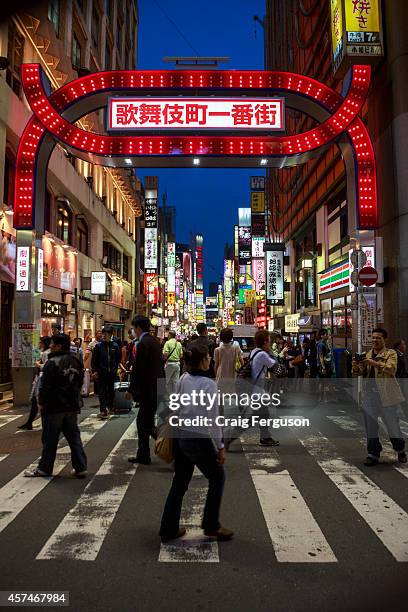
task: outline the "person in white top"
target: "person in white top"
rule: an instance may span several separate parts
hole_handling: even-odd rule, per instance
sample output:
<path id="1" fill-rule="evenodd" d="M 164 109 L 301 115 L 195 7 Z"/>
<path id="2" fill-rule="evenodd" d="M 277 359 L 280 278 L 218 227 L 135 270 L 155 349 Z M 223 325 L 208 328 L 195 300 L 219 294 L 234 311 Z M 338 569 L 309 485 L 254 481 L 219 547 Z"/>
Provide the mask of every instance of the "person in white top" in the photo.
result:
<path id="1" fill-rule="evenodd" d="M 221 329 L 220 336 L 221 345 L 215 349 L 214 355 L 216 379 L 218 383 L 221 383 L 224 393 L 230 390 L 233 392 L 235 387 L 234 383 L 237 372 L 237 367 L 244 365 L 243 353 L 238 343 L 233 342 L 233 332 L 231 328 Z"/>
<path id="2" fill-rule="evenodd" d="M 270 333 L 266 330 L 259 330 L 255 335 L 255 347 L 251 352 L 249 359 L 251 364 L 251 380 L 253 387 L 253 393 L 262 394 L 264 391 L 265 378 L 267 370 L 273 368 L 277 362 L 270 354 L 271 346 Z M 278 446 L 279 442 L 272 437 L 269 428 L 264 426 L 259 425 L 260 435 L 260 444 L 263 446 Z M 224 438 L 225 447 L 228 452 L 231 443 L 240 436 L 243 430 L 239 428 L 233 428 L 231 431 L 227 432 Z M 261 418 L 269 418 L 269 411 L 268 407 L 264 406 L 255 413 Z"/>
<path id="3" fill-rule="evenodd" d="M 215 381 L 208 378 L 207 374 L 210 364 L 210 356 L 207 346 L 194 346 L 184 354 L 189 370 L 179 380 L 177 386 L 177 394 L 184 399 L 177 411 L 180 426 L 177 432 L 177 438 L 173 438 L 175 457 L 174 467 L 175 472 L 171 488 L 166 501 L 161 521 L 160 534 L 163 543 L 184 536 L 187 530 L 179 525 L 183 499 L 187 490 L 196 466 L 209 481 L 209 486 L 203 516 L 202 525 L 205 535 L 215 538 L 219 541 L 230 540 L 234 534 L 231 530 L 221 527 L 219 515 L 225 479 L 223 466 L 225 459 L 221 428 L 214 422 L 219 413 L 217 399 L 209 412 L 209 400 L 195 401 L 194 399 L 201 391 L 203 398 L 217 398 L 217 387 Z M 205 417 L 211 419 L 208 425 L 187 426 L 182 424 L 181 419 L 191 419 L 195 417 Z"/>

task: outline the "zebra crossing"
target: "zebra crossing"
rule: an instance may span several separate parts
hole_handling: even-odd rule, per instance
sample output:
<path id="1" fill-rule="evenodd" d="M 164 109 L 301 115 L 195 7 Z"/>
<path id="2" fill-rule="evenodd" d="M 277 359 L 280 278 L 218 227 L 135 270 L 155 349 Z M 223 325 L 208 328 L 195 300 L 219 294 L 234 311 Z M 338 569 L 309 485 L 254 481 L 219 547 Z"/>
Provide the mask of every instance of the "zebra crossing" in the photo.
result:
<path id="1" fill-rule="evenodd" d="M 286 439 L 281 442 L 282 448 L 261 448 L 254 439 L 243 438 L 241 442 L 246 467 L 238 477 L 249 480 L 259 515 L 250 519 L 263 525 L 264 538 L 260 544 L 270 550 L 270 557 L 278 563 L 291 564 L 338 564 L 343 560 L 338 547 L 330 538 L 330 531 L 319 513 L 310 504 L 310 482 L 300 482 L 284 458 Z M 33 563 L 50 561 L 97 562 L 103 550 L 107 536 L 117 521 L 121 522 L 120 509 L 127 505 L 125 498 L 133 488 L 148 499 L 151 491 L 140 489 L 139 473 L 156 470 L 157 464 L 141 469 L 127 462 L 127 457 L 133 453 L 136 439 L 135 420 L 132 416 L 123 418 L 99 466 L 87 479 L 72 503 L 44 537 L 33 558 Z M 351 514 L 358 518 L 357 528 L 363 523 L 368 527 L 371 537 L 383 547 L 387 558 L 399 563 L 408 562 L 408 491 L 404 507 L 396 502 L 386 485 L 382 488 L 359 467 L 346 455 L 337 442 L 344 434 L 360 445 L 364 457 L 364 431 L 356 414 L 325 416 L 323 425 L 336 428 L 338 438 L 330 436 L 315 428 L 293 428 L 288 434 L 290 440 L 300 448 L 303 454 L 295 458 L 298 462 L 307 457 L 317 465 L 320 480 L 314 484 L 315 489 L 323 480 L 334 486 L 335 495 L 349 506 Z M 187 528 L 186 537 L 161 545 L 157 537 L 158 526 L 156 522 L 150 527 L 157 540 L 157 548 L 152 553 L 157 563 L 223 563 L 223 546 L 203 535 L 200 526 L 207 488 L 207 480 L 196 470 L 185 498 L 181 524 Z M 69 450 L 63 439 L 58 449 L 53 477 L 29 479 L 24 477 L 24 470 L 36 467 L 38 459 L 13 476 L 0 490 L 0 548 L 3 535 L 21 520 L 20 515 L 39 497 L 46 496 L 51 510 L 55 491 L 49 485 L 70 463 Z M 90 414 L 81 422 L 81 436 L 85 447 L 102 433 L 107 437 L 110 421 L 98 420 Z M 395 463 L 395 454 L 388 443 L 384 443 L 384 459 L 389 463 L 389 473 L 401 479 L 401 488 L 405 488 L 408 466 Z M 164 469 L 159 475 L 160 503 L 164 503 L 171 481 L 171 470 Z M 236 468 L 234 453 L 227 455 L 226 472 Z M 0 455 L 1 465 L 12 464 L 12 455 Z M 239 520 L 237 525 L 231 525 L 240 539 Z M 71 487 L 69 480 L 64 486 Z"/>

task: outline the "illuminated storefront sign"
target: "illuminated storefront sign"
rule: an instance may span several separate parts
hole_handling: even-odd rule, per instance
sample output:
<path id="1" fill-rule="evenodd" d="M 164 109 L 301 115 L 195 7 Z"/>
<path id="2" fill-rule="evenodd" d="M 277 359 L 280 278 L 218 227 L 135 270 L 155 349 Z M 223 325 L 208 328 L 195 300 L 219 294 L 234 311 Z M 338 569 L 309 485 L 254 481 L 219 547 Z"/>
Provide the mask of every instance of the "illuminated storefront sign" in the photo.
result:
<path id="1" fill-rule="evenodd" d="M 196 288 L 202 290 L 203 288 L 203 235 L 197 234 L 195 239 L 196 247 Z"/>
<path id="2" fill-rule="evenodd" d="M 17 254 L 16 277 L 16 291 L 30 291 L 30 247 L 17 247 Z"/>
<path id="3" fill-rule="evenodd" d="M 145 270 L 157 270 L 157 228 L 146 228 L 145 231 L 144 261 Z"/>
<path id="4" fill-rule="evenodd" d="M 350 266 L 348 259 L 332 266 L 326 270 L 319 274 L 319 290 L 320 294 L 329 292 L 337 289 L 349 287 Z"/>
<path id="5" fill-rule="evenodd" d="M 136 97 L 134 98 L 110 98 L 108 112 L 108 130 L 148 129 L 185 130 L 225 129 L 284 130 L 284 99 L 250 98 L 156 98 Z"/>
<path id="6" fill-rule="evenodd" d="M 251 208 L 239 208 L 238 211 L 239 222 L 238 227 L 238 256 L 240 265 L 244 265 L 250 262 L 251 256 Z"/>
<path id="7" fill-rule="evenodd" d="M 264 191 L 265 189 L 265 177 L 263 176 L 251 176 L 250 179 L 250 187 L 251 191 Z"/>
<path id="8" fill-rule="evenodd" d="M 252 213 L 264 213 L 265 211 L 265 195 L 263 191 L 252 191 L 251 194 L 251 207 Z"/>
<path id="9" fill-rule="evenodd" d="M 285 316 L 285 331 L 288 332 L 293 333 L 297 333 L 299 330 L 299 320 L 300 316 L 299 312 L 294 314 L 288 315 Z"/>
<path id="10" fill-rule="evenodd" d="M 268 305 L 284 305 L 284 245 L 277 243 L 267 243 L 264 247 L 266 254 L 266 301 Z"/>
<path id="11" fill-rule="evenodd" d="M 107 295 L 107 273 L 103 271 L 92 271 L 91 274 L 91 295 Z"/>
<path id="12" fill-rule="evenodd" d="M 175 293 L 176 289 L 176 277 L 175 275 L 176 271 L 176 267 L 175 242 L 167 242 L 167 284 L 168 282 L 167 289 L 169 293 Z"/>
<path id="13" fill-rule="evenodd" d="M 381 7 L 380 0 L 331 0 L 331 27 L 333 64 L 335 72 L 347 56 L 346 68 L 355 61 L 361 62 L 362 58 L 366 61 L 377 61 L 383 54 L 383 47 L 381 21 Z"/>
<path id="14" fill-rule="evenodd" d="M 158 278 L 156 274 L 150 273 L 152 274 L 144 274 L 144 292 L 147 297 L 149 304 L 157 304 L 158 300 Z"/>
<path id="15" fill-rule="evenodd" d="M 252 239 L 252 258 L 263 258 L 264 256 L 264 251 L 265 237 L 263 236 L 253 236 Z"/>
<path id="16" fill-rule="evenodd" d="M 37 251 L 37 292 L 41 293 L 43 292 L 44 280 L 44 252 L 42 248 L 38 248 Z"/>
<path id="17" fill-rule="evenodd" d="M 265 259 L 264 258 L 260 259 L 252 259 L 252 276 L 255 282 L 255 288 L 256 292 L 262 292 L 265 288 Z"/>

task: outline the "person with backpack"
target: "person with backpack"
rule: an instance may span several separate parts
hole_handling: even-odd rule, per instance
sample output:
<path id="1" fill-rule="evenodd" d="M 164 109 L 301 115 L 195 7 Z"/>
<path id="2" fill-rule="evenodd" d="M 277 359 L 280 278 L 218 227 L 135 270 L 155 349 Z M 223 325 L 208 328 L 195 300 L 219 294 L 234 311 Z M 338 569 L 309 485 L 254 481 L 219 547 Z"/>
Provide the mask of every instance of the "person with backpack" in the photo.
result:
<path id="1" fill-rule="evenodd" d="M 264 393 L 265 377 L 267 370 L 277 366 L 277 361 L 271 355 L 271 339 L 268 330 L 258 330 L 255 335 L 254 342 L 256 347 L 251 351 L 248 362 L 241 368 L 238 374 L 238 378 L 242 380 L 245 379 L 252 384 L 253 392 L 260 393 Z M 278 446 L 279 442 L 272 437 L 269 428 L 259 425 L 260 435 L 260 445 L 265 446 Z M 227 452 L 232 442 L 240 436 L 243 430 L 239 428 L 233 428 L 231 432 L 225 431 L 224 443 Z M 269 411 L 267 407 L 263 407 L 257 412 L 260 418 L 269 418 Z"/>
<path id="2" fill-rule="evenodd" d="M 43 423 L 43 433 L 42 438 L 43 448 L 41 457 L 37 468 L 25 472 L 25 477 L 48 477 L 52 475 L 60 434 L 63 433 L 70 447 L 73 472 L 75 476 L 82 478 L 86 476 L 87 460 L 83 447 L 77 422 L 82 402 L 80 394 L 84 376 L 83 368 L 77 357 L 70 352 L 70 337 L 65 334 L 58 334 L 51 338 L 50 347 L 51 351 L 42 371 L 41 383 L 38 395 L 38 404 L 41 411 Z"/>

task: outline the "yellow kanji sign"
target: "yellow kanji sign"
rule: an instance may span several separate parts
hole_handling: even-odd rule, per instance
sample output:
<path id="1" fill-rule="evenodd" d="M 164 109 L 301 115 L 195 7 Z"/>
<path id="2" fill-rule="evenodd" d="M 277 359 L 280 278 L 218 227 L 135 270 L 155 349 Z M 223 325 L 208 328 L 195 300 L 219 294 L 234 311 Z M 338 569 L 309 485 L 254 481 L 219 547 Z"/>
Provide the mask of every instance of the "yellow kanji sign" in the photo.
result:
<path id="1" fill-rule="evenodd" d="M 380 17 L 379 0 L 345 0 L 346 30 L 349 32 L 380 32 Z"/>
<path id="2" fill-rule="evenodd" d="M 251 195 L 251 209 L 253 213 L 264 213 L 265 211 L 265 196 L 264 192 L 252 192 Z"/>

